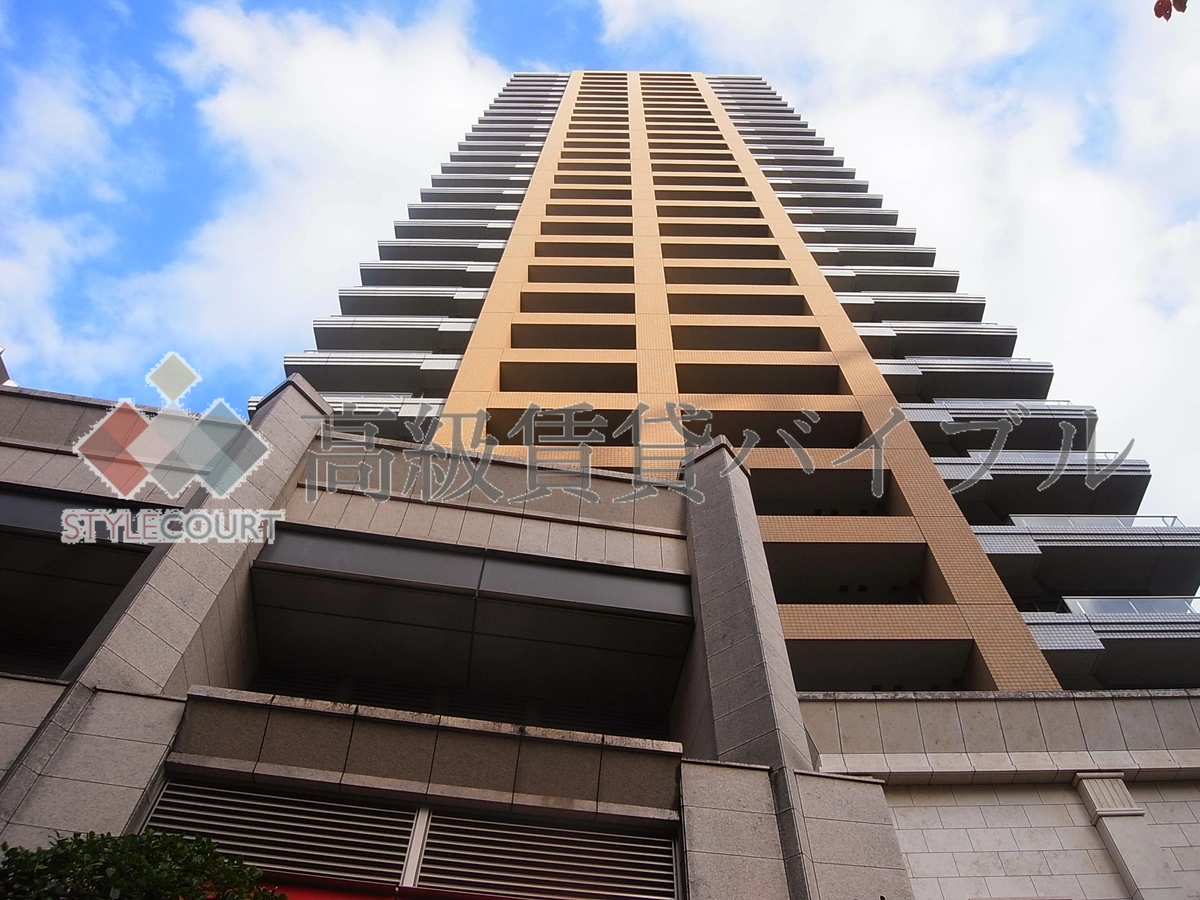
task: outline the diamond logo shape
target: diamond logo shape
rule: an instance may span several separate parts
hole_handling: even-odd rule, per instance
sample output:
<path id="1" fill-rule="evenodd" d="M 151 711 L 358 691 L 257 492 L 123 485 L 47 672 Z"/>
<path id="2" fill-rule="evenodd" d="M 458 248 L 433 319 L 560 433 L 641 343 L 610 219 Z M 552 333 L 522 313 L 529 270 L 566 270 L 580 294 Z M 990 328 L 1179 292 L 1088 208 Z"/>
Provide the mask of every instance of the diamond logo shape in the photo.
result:
<path id="1" fill-rule="evenodd" d="M 154 479 L 171 498 L 178 497 L 196 477 L 196 471 L 182 456 L 181 452 L 196 424 L 195 417 L 177 410 L 164 409 L 151 421 L 149 428 L 136 439 L 130 449 L 132 454 L 149 470 Z"/>
<path id="2" fill-rule="evenodd" d="M 176 405 L 182 396 L 201 379 L 197 372 L 175 352 L 169 352 L 147 376 L 147 383 L 157 388 L 170 405 Z"/>
<path id="3" fill-rule="evenodd" d="M 73 449 L 101 479 L 121 497 L 132 497 L 152 478 L 171 498 L 179 497 L 192 482 L 199 479 L 215 497 L 226 498 L 267 456 L 272 448 L 223 400 L 218 400 L 200 417 L 181 411 L 174 403 L 201 378 L 178 354 L 170 353 L 147 375 L 147 382 L 155 386 L 171 404 L 150 418 L 125 399 L 119 402 Z"/>
<path id="4" fill-rule="evenodd" d="M 205 469 L 199 476 L 213 493 L 220 497 L 228 496 L 265 458 L 271 448 L 222 400 L 217 400 L 196 425 L 195 431 L 214 446 L 215 452 L 205 461 Z M 202 443 L 197 437 L 196 444 Z"/>
<path id="5" fill-rule="evenodd" d="M 129 449 L 150 427 L 149 419 L 128 400 L 122 400 L 86 435 L 75 445 L 75 451 L 104 482 L 111 489 L 124 498 L 133 496 L 151 475 L 150 470 Z"/>

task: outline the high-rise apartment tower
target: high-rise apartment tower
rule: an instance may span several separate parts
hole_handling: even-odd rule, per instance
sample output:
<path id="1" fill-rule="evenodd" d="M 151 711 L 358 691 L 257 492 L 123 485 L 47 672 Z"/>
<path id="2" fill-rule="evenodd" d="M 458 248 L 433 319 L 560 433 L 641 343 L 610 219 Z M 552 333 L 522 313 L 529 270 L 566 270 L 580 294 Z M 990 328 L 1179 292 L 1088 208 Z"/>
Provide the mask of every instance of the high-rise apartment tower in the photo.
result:
<path id="1" fill-rule="evenodd" d="M 57 535 L 62 508 L 113 503 L 68 449 L 105 411 L 102 402 L 0 386 L 0 538 L 14 594 L 1 600 L 0 839 L 36 844 L 56 830 L 160 828 L 213 836 L 300 897 L 720 898 L 1185 900 L 1200 890 L 1200 530 L 1139 513 L 1149 464 L 1096 446 L 1093 408 L 1050 398 L 1051 364 L 1013 357 L 1016 329 L 983 322 L 984 308 L 832 150 L 761 78 L 676 72 L 515 74 L 340 302 L 341 315 L 316 320 L 316 350 L 286 356 L 287 383 L 252 403 L 252 425 L 274 449 L 229 502 L 195 491 L 174 505 L 286 508 L 273 544 L 63 545 Z M 126 506 L 173 504 L 159 491 Z"/>

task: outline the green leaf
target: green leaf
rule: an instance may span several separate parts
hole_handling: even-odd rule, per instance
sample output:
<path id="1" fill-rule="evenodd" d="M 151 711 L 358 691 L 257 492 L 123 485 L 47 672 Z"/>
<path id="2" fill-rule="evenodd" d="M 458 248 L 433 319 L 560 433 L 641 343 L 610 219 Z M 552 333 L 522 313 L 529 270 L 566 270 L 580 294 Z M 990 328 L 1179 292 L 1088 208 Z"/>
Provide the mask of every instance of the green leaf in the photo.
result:
<path id="1" fill-rule="evenodd" d="M 275 900 L 282 895 L 256 887 L 260 873 L 221 853 L 213 840 L 159 832 L 132 835 L 90 834 L 58 839 L 48 847 L 32 850 L 5 846 L 0 865 L 0 900 L 32 897 L 65 900 L 107 897 L 111 900 L 153 898 L 172 900 Z"/>

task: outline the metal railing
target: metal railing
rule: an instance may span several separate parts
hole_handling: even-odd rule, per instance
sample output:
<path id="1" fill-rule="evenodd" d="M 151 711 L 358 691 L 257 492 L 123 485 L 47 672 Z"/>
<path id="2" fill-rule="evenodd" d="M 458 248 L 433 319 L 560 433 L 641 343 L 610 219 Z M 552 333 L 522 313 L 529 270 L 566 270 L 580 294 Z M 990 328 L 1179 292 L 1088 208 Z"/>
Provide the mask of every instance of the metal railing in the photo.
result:
<path id="1" fill-rule="evenodd" d="M 1035 530 L 1069 531 L 1091 529 L 1101 529 L 1106 530 L 1148 528 L 1158 529 L 1187 527 L 1177 516 L 1164 516 L 1137 515 L 1129 516 L 1097 515 L 1014 515 L 1009 518 L 1013 526 Z"/>
<path id="2" fill-rule="evenodd" d="M 1071 613 L 1087 615 L 1143 615 L 1147 614 L 1200 615 L 1200 597 L 1168 596 L 1154 597 L 1064 597 L 1063 601 Z"/>

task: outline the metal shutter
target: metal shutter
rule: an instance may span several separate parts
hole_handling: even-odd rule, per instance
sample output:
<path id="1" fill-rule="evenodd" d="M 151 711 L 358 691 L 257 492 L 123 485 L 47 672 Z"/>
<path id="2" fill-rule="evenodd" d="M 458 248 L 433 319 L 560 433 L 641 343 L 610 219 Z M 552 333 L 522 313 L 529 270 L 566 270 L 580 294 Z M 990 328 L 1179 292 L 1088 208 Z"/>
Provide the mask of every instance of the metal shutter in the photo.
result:
<path id="1" fill-rule="evenodd" d="M 670 838 L 527 824 L 419 810 L 395 809 L 342 799 L 314 799 L 252 789 L 169 781 L 147 824 L 147 828 L 211 837 L 223 850 L 269 872 L 398 885 L 402 882 L 416 887 L 541 900 L 673 900 L 676 896 L 675 844 Z M 412 855 L 405 881 L 405 861 Z"/>
<path id="2" fill-rule="evenodd" d="M 291 873 L 384 883 L 399 883 L 412 834 L 415 812 L 335 800 L 327 801 L 260 792 L 252 789 L 228 788 L 169 781 L 147 824 L 147 828 L 213 838 L 223 851 L 239 856 L 256 867 L 278 873 Z"/>
<path id="3" fill-rule="evenodd" d="M 433 812 L 417 879 L 417 887 L 527 898 L 560 898 L 566 900 L 581 898 L 659 898 L 671 900 L 676 896 L 675 849 L 671 839 L 488 821 Z"/>

